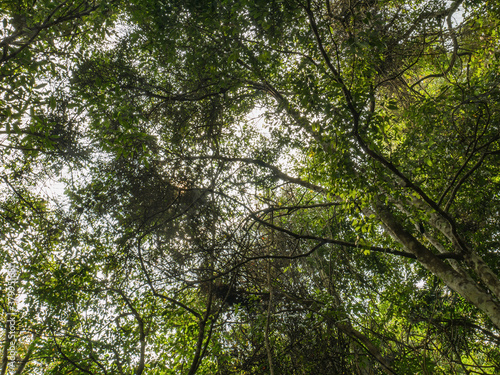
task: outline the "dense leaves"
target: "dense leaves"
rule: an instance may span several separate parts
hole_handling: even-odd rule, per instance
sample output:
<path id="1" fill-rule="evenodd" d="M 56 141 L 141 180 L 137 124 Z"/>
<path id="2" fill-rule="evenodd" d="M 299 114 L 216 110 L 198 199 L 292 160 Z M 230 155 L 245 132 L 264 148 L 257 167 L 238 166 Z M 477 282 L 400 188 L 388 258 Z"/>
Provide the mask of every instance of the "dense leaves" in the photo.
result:
<path id="1" fill-rule="evenodd" d="M 269 374 L 492 374 L 500 372 L 499 185 L 500 138 L 498 9 L 492 2 L 388 1 L 138 1 L 1 2 L 0 108 L 2 161 L 0 206 L 2 277 L 3 343 L 2 374 Z M 64 186 L 64 195 L 50 196 L 50 188 Z"/>

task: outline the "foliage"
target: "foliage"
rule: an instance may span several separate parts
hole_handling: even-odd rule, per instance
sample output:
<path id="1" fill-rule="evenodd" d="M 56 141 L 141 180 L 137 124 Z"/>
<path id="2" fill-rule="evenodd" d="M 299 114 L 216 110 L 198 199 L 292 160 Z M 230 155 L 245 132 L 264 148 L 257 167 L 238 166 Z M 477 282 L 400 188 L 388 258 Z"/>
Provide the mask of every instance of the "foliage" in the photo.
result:
<path id="1" fill-rule="evenodd" d="M 500 369 L 500 292 L 498 244 L 500 139 L 498 7 L 492 2 L 464 1 L 295 1 L 167 0 L 1 2 L 0 108 L 2 161 L 0 198 L 2 290 L 8 289 L 7 263 L 21 270 L 16 285 L 18 316 L 15 342 L 10 339 L 8 321 L 4 320 L 2 375 L 13 362 L 16 374 L 305 374 L 428 374 L 497 373 Z M 65 199 L 51 199 L 41 186 L 56 181 L 65 186 Z M 5 292 L 0 305 L 8 318 L 13 306 Z M 17 357 L 7 354 L 13 346 Z"/>

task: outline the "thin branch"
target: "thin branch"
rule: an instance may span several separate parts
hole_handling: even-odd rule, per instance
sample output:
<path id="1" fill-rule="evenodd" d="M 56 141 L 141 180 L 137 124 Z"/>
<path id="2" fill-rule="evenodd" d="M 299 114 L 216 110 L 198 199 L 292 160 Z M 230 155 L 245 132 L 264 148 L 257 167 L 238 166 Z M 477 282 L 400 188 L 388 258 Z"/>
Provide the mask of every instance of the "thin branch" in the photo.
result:
<path id="1" fill-rule="evenodd" d="M 65 360 L 71 364 L 73 366 L 83 372 L 90 375 L 94 375 L 94 373 L 84 368 L 78 364 L 65 354 L 56 339 L 53 331 L 51 329 L 52 333 L 52 338 L 57 349 L 63 358 Z"/>
<path id="2" fill-rule="evenodd" d="M 285 181 L 296 184 L 317 192 L 323 193 L 327 192 L 325 188 L 313 184 L 307 181 L 287 175 L 278 168 L 270 164 L 258 159 L 246 158 L 227 157 L 215 155 L 209 156 L 188 156 L 184 158 L 191 160 L 201 160 L 205 159 L 216 160 L 231 162 L 241 162 L 245 163 L 252 164 L 271 170 L 275 176 Z"/>
<path id="3" fill-rule="evenodd" d="M 463 1 L 464 0 L 458 0 L 453 3 L 451 7 L 446 10 L 447 19 L 447 24 L 453 44 L 454 48 L 448 68 L 444 72 L 437 74 L 431 74 L 424 77 L 420 79 L 411 86 L 412 88 L 423 81 L 430 78 L 444 77 L 449 73 L 455 64 L 458 53 L 459 46 L 456 35 L 451 22 L 451 18 L 453 14 L 458 8 Z"/>
<path id="4" fill-rule="evenodd" d="M 354 113 L 358 113 L 355 107 L 353 99 L 351 93 L 345 84 L 342 77 L 340 73 L 333 65 L 328 54 L 325 49 L 318 29 L 314 15 L 311 8 L 311 2 L 312 1 L 308 0 L 305 9 L 308 16 L 310 25 L 313 32 L 315 36 L 318 47 L 323 58 L 327 66 L 333 75 L 333 79 L 340 85 L 350 111 Z"/>
<path id="5" fill-rule="evenodd" d="M 476 170 L 480 167 L 484 160 L 486 156 L 486 154 L 482 154 L 480 158 L 476 163 L 460 180 L 453 189 L 449 198 L 444 208 L 445 211 L 448 211 L 457 193 L 461 186 L 474 172 Z"/>
<path id="6" fill-rule="evenodd" d="M 145 266 L 142 255 L 141 244 L 140 245 L 141 238 L 138 241 L 138 250 L 140 263 L 144 274 L 146 277 L 146 281 L 152 292 L 154 296 L 156 296 L 172 303 L 184 309 L 189 312 L 197 318 L 201 320 L 201 315 L 197 312 L 181 302 L 167 296 L 158 292 L 157 291 L 153 284 L 148 271 Z"/>
<path id="7" fill-rule="evenodd" d="M 299 239 L 313 240 L 322 242 L 323 244 L 328 243 L 343 246 L 354 248 L 358 248 L 383 253 L 400 256 L 412 259 L 418 259 L 415 255 L 411 253 L 399 251 L 388 248 L 384 248 L 373 246 L 350 242 L 308 235 L 301 235 L 267 222 L 261 219 L 254 214 L 249 215 L 256 221 L 264 225 L 273 229 L 289 235 L 294 238 Z M 432 254 L 440 259 L 452 259 L 463 260 L 463 256 L 455 253 L 447 253 L 443 254 Z M 295 257 L 273 256 L 272 257 L 288 259 L 292 259 Z M 266 259 L 266 255 L 259 258 L 262 259 Z"/>
<path id="8" fill-rule="evenodd" d="M 143 373 L 145 366 L 145 359 L 146 337 L 144 327 L 144 321 L 142 317 L 139 313 L 135 308 L 129 298 L 125 294 L 122 290 L 113 288 L 108 289 L 120 295 L 123 299 L 131 311 L 135 318 L 138 324 L 139 328 L 139 332 L 140 350 L 139 363 L 135 371 L 135 375 L 140 375 Z"/>

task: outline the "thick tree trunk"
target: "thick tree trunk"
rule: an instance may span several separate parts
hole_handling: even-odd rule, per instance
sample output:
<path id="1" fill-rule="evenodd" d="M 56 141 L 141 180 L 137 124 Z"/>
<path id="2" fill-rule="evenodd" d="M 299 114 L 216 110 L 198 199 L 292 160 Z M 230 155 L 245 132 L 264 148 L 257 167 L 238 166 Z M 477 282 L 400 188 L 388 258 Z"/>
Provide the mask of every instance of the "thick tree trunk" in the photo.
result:
<path id="1" fill-rule="evenodd" d="M 388 208 L 378 202 L 375 206 L 375 212 L 384 225 L 390 229 L 391 235 L 395 236 L 397 241 L 403 244 L 407 251 L 415 255 L 420 263 L 428 270 L 443 281 L 446 285 L 466 299 L 489 317 L 495 326 L 500 327 L 500 303 L 489 294 L 481 288 L 471 278 L 466 277 L 459 273 L 444 261 L 439 258 L 423 245 L 402 226 Z"/>
<path id="2" fill-rule="evenodd" d="M 415 206 L 426 211 L 430 217 L 429 224 L 431 225 L 449 239 L 458 253 L 462 253 L 467 263 L 474 271 L 488 289 L 493 293 L 496 298 L 500 299 L 500 281 L 497 275 L 493 271 L 475 251 L 465 244 L 465 241 L 456 234 L 450 224 L 450 223 L 440 217 L 437 213 L 433 211 L 422 201 L 415 199 L 413 202 Z"/>

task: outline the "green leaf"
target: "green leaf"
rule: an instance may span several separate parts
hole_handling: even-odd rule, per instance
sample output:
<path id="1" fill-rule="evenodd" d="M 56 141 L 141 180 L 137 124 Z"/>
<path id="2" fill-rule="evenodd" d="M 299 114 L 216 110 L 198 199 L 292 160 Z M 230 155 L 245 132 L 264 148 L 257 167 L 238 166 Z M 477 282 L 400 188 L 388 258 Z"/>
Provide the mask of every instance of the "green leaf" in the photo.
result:
<path id="1" fill-rule="evenodd" d="M 52 95 L 49 100 L 50 108 L 54 110 L 56 108 L 57 102 L 56 104 L 56 100 Z"/>

